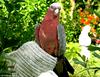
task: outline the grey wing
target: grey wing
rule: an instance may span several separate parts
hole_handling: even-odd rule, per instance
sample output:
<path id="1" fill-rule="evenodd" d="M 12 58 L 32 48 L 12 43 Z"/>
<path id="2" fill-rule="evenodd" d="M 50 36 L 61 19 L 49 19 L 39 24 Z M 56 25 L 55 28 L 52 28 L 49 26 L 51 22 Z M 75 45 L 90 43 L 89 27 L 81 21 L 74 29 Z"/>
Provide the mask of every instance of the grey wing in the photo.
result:
<path id="1" fill-rule="evenodd" d="M 63 55 L 66 50 L 66 36 L 64 28 L 60 23 L 57 28 L 58 32 L 58 37 L 59 45 L 59 49 L 58 56 L 59 56 Z"/>

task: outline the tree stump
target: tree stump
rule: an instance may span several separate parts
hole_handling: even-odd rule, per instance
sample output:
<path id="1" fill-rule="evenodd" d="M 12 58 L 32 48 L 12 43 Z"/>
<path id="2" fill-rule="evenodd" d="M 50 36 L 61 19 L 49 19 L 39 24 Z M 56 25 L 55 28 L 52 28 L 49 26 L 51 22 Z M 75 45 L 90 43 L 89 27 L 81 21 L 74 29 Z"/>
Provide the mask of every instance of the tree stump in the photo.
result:
<path id="1" fill-rule="evenodd" d="M 38 77 L 40 74 L 49 70 L 53 70 L 54 66 L 55 67 L 57 60 L 57 58 L 50 55 L 42 49 L 40 48 L 38 44 L 34 41 L 29 41 L 31 42 L 27 42 L 24 44 L 19 48 L 15 51 L 14 51 L 6 55 L 15 61 L 11 61 L 11 63 L 14 67 L 15 74 L 14 72 L 12 75 L 12 77 Z"/>

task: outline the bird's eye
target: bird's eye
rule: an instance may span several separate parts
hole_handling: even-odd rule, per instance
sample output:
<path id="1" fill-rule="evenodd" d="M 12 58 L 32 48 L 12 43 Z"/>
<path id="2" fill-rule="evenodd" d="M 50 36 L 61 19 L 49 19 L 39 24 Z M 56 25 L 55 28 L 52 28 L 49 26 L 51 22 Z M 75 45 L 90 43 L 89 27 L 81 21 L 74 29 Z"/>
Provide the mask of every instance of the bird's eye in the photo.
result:
<path id="1" fill-rule="evenodd" d="M 51 9 L 55 10 L 56 8 L 57 7 L 51 6 Z"/>
<path id="2" fill-rule="evenodd" d="M 51 9 L 54 9 L 53 5 L 52 7 L 51 5 Z"/>

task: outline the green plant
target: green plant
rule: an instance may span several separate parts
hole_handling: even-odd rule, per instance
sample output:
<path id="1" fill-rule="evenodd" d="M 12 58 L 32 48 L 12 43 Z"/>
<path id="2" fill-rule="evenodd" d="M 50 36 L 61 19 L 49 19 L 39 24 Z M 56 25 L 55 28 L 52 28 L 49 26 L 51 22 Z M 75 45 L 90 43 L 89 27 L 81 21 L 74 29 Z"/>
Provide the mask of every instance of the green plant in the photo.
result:
<path id="1" fill-rule="evenodd" d="M 11 76 L 14 71 L 10 69 L 14 68 L 13 67 L 13 66 L 8 65 L 11 59 L 7 57 L 6 58 L 6 53 L 0 53 L 0 76 L 3 77 L 7 76 Z"/>
<path id="2" fill-rule="evenodd" d="M 79 53 L 81 49 L 80 50 L 80 46 L 79 43 L 77 43 L 69 42 L 66 46 L 66 50 L 65 55 L 68 59 L 72 60 L 74 58 L 78 56 L 77 52 L 78 53 Z"/>
<path id="3" fill-rule="evenodd" d="M 86 59 L 84 55 L 83 57 L 80 53 L 81 49 L 78 43 L 73 43 L 71 42 L 67 44 L 67 48 L 65 54 L 66 58 L 68 58 L 73 66 L 75 70 L 75 71 L 74 75 L 71 75 L 71 77 L 77 76 L 75 77 L 96 77 L 100 76 L 99 74 L 100 68 L 100 67 L 99 64 L 100 66 L 99 60 L 100 62 L 100 58 L 99 51 L 100 53 L 100 48 L 93 45 L 89 46 L 89 49 L 91 54 L 89 59 Z"/>

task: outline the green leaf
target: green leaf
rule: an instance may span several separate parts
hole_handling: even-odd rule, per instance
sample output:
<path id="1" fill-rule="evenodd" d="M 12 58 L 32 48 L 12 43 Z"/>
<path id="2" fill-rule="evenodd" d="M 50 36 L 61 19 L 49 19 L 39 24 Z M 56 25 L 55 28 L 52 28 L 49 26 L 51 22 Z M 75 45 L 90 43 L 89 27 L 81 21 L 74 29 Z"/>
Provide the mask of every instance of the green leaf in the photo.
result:
<path id="1" fill-rule="evenodd" d="M 94 51 L 93 55 L 98 58 L 100 59 L 100 55 L 95 52 Z"/>
<path id="2" fill-rule="evenodd" d="M 74 63 L 79 64 L 84 67 L 86 67 L 86 66 L 85 62 L 83 62 L 77 59 L 78 58 L 73 58 Z"/>
<path id="3" fill-rule="evenodd" d="M 94 71 L 94 76 L 99 70 L 100 72 L 100 67 L 92 67 L 88 69 L 93 69 Z"/>
<path id="4" fill-rule="evenodd" d="M 2 51 L 6 53 L 7 53 L 12 51 L 12 47 L 7 47 L 9 48 L 6 48 Z"/>

